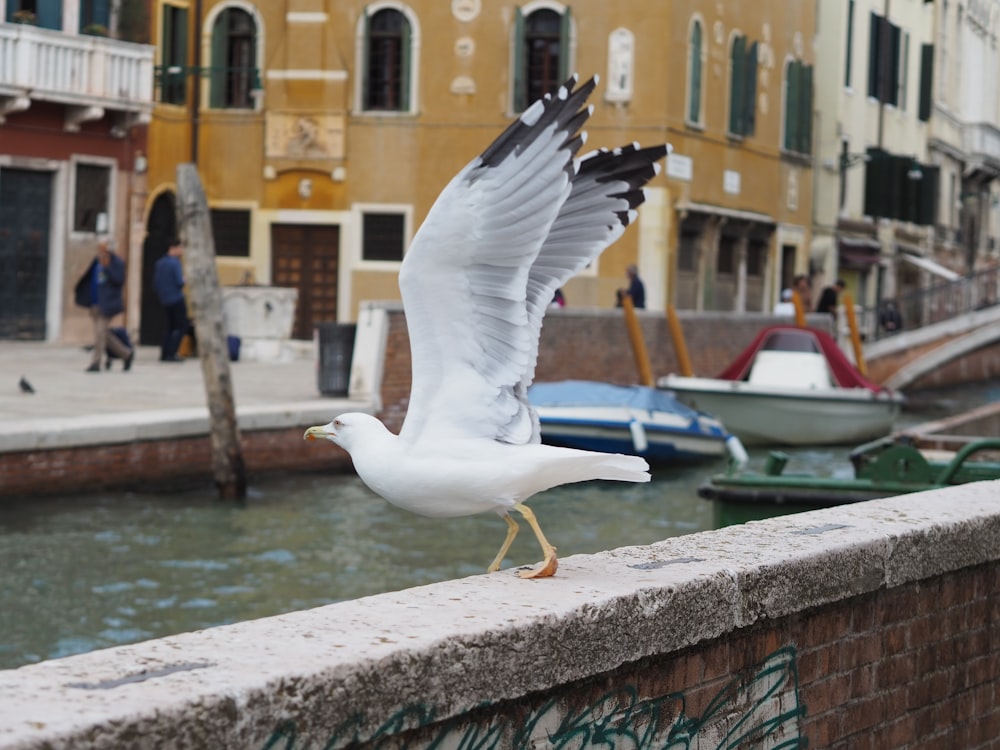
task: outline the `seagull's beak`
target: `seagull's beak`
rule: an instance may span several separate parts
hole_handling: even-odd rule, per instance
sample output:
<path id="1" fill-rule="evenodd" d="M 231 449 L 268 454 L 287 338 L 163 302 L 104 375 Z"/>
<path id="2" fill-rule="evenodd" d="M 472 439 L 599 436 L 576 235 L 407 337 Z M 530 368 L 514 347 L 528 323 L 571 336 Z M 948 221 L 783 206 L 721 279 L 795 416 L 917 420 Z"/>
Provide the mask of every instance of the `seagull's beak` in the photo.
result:
<path id="1" fill-rule="evenodd" d="M 305 431 L 303 438 L 305 440 L 330 439 L 334 434 L 328 430 L 328 425 L 323 426 L 317 426 L 311 427 Z"/>

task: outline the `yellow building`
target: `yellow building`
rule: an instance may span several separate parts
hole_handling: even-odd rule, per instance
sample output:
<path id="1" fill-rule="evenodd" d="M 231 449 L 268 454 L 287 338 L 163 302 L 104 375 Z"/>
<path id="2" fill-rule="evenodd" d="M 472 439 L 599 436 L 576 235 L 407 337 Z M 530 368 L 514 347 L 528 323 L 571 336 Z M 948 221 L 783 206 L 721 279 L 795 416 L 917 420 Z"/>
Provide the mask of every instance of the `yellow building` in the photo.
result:
<path id="1" fill-rule="evenodd" d="M 178 162 L 197 163 L 211 208 L 222 279 L 298 287 L 300 295 L 294 335 L 308 339 L 316 322 L 354 320 L 361 300 L 399 298 L 396 277 L 404 249 L 442 187 L 536 96 L 551 90 L 571 72 L 601 75 L 586 148 L 673 140 L 677 155 L 671 162 L 671 175 L 655 179 L 638 223 L 596 265 L 569 283 L 565 291 L 570 305 L 612 305 L 628 264 L 636 262 L 646 283 L 649 307 L 660 307 L 673 296 L 682 307 L 719 306 L 724 285 L 707 278 L 697 301 L 683 297 L 683 273 L 671 268 L 679 239 L 687 242 L 696 223 L 705 263 L 717 263 L 707 240 L 716 224 L 724 247 L 737 227 L 734 257 L 754 257 L 763 242 L 765 269 L 776 269 L 775 254 L 791 248 L 788 264 L 804 262 L 808 237 L 809 173 L 807 159 L 782 146 L 782 84 L 789 60 L 808 61 L 812 19 L 802 3 L 769 1 L 761 4 L 590 0 L 565 4 L 549 0 L 515 3 L 474 0 L 351 1 L 291 0 L 252 4 L 241 0 L 159 0 L 154 11 L 154 37 L 159 43 L 157 102 L 150 130 L 148 229 L 144 261 L 150 267 L 174 231 L 174 175 Z M 737 138 L 726 132 L 729 50 L 741 32 L 760 49 L 757 78 L 756 131 Z M 687 57 L 695 18 L 703 30 L 702 113 L 688 122 Z M 739 260 L 752 282 L 735 284 L 732 305 L 758 310 L 774 291 L 766 281 L 755 282 L 756 262 Z M 737 192 L 730 190 L 732 173 L 743 179 Z M 152 343 L 158 334 L 151 330 L 142 337 Z"/>
<path id="2" fill-rule="evenodd" d="M 669 214 L 671 242 L 665 264 L 670 300 L 680 309 L 769 311 L 796 273 L 808 273 L 812 191 L 812 76 L 815 3 L 781 0 L 706 2 L 695 0 L 672 0 L 666 63 L 671 72 L 667 116 L 674 151 L 668 163 L 665 203 L 674 209 Z"/>

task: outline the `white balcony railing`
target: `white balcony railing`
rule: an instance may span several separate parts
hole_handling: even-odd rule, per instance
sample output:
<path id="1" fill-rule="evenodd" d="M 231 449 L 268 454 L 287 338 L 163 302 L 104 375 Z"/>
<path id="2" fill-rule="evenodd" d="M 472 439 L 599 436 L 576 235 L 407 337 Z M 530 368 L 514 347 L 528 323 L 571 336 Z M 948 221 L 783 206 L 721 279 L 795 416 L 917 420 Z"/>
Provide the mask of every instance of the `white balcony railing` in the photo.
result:
<path id="1" fill-rule="evenodd" d="M 963 147 L 967 154 L 991 162 L 1000 162 L 1000 129 L 995 125 L 986 122 L 965 124 L 963 128 Z"/>
<path id="2" fill-rule="evenodd" d="M 0 95 L 7 97 L 41 99 L 70 105 L 136 112 L 151 112 L 153 89 L 153 47 L 94 36 L 68 34 L 21 24 L 0 24 Z"/>

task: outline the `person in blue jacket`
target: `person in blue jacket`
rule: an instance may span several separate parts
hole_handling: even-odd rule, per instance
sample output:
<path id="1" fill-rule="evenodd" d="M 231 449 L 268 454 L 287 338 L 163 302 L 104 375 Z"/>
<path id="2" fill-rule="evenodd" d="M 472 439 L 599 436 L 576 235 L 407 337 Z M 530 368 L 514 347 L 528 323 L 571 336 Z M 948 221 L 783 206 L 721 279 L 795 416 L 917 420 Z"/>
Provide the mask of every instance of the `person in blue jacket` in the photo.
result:
<path id="1" fill-rule="evenodd" d="M 166 325 L 161 343 L 161 351 L 160 360 L 166 362 L 179 362 L 183 360 L 177 355 L 180 344 L 189 327 L 189 323 L 184 292 L 185 282 L 182 263 L 183 247 L 179 240 L 174 240 L 166 253 L 157 260 L 154 269 L 153 285 L 166 317 Z"/>
<path id="2" fill-rule="evenodd" d="M 86 372 L 100 372 L 100 360 L 106 351 L 122 359 L 124 371 L 130 371 L 136 351 L 110 332 L 110 321 L 124 310 L 122 291 L 125 280 L 125 263 L 114 251 L 114 241 L 103 237 L 99 242 L 96 256 L 75 287 L 75 303 L 88 309 L 94 325 L 94 344 L 91 361 Z"/>

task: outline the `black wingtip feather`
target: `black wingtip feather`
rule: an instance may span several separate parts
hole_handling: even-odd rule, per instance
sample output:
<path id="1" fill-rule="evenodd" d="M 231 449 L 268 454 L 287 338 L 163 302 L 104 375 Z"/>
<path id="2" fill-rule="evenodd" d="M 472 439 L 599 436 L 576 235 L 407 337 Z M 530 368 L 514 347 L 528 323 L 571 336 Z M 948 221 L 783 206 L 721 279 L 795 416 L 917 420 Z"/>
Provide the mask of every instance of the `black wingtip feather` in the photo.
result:
<path id="1" fill-rule="evenodd" d="M 591 110 L 583 106 L 597 85 L 594 76 L 576 88 L 577 76 L 573 74 L 554 94 L 547 94 L 527 108 L 494 142 L 483 151 L 480 158 L 485 167 L 497 166 L 512 153 L 523 148 L 533 137 L 533 133 L 540 132 L 553 122 L 559 123 L 559 127 L 567 133 L 565 146 L 575 156 L 578 145 L 574 137 L 590 115 Z"/>

